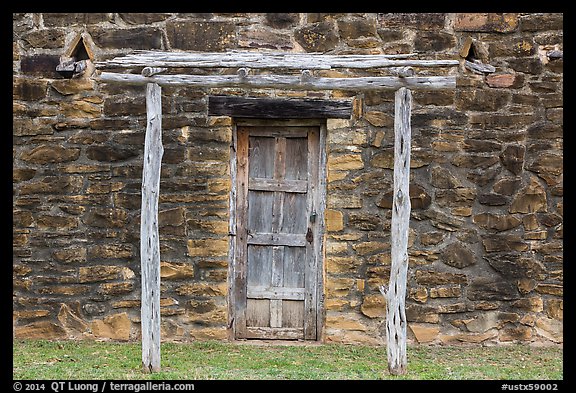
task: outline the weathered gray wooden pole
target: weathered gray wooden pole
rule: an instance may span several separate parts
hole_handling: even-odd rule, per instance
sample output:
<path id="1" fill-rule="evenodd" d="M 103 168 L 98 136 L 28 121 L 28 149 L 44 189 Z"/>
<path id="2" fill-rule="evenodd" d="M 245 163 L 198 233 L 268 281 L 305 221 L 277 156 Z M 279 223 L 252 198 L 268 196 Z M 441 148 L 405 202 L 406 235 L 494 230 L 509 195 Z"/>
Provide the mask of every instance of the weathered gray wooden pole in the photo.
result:
<path id="1" fill-rule="evenodd" d="M 163 153 L 161 125 L 162 110 L 161 105 L 161 87 L 155 83 L 148 83 L 146 91 L 147 125 L 145 140 L 142 182 L 141 233 L 140 249 L 141 257 L 141 324 L 142 346 L 142 367 L 145 372 L 160 371 L 160 254 L 158 224 L 158 206 L 160 183 L 161 161 Z"/>
<path id="2" fill-rule="evenodd" d="M 407 370 L 406 339 L 407 325 L 405 311 L 405 300 L 407 281 L 408 259 L 408 242 L 410 211 L 411 207 L 409 193 L 411 136 L 411 113 L 412 99 L 410 90 L 403 87 L 396 91 L 395 98 L 395 122 L 394 167 L 394 188 L 391 227 L 391 264 L 390 279 L 388 289 L 381 285 L 380 290 L 386 300 L 386 327 L 388 368 L 390 373 L 394 375 L 405 374 Z"/>

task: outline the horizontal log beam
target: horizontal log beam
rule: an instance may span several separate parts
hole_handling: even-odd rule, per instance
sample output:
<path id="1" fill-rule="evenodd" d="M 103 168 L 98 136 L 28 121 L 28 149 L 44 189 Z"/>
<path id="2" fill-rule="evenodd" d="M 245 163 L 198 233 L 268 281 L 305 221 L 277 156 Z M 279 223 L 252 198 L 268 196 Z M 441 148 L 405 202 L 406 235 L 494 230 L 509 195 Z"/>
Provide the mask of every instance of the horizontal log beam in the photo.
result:
<path id="1" fill-rule="evenodd" d="M 250 97 L 221 96 L 209 96 L 208 103 L 208 115 L 213 116 L 225 116 L 251 118 L 338 118 L 350 119 L 352 113 L 352 102 L 341 100 L 301 99 L 270 98 Z"/>
<path id="2" fill-rule="evenodd" d="M 252 68 L 311 69 L 351 68 L 362 69 L 389 67 L 404 67 L 408 66 L 425 67 L 450 67 L 459 65 L 459 60 L 429 60 L 407 59 L 416 54 L 382 55 L 329 55 L 313 53 L 272 53 L 250 52 L 232 52 L 220 53 L 202 52 L 198 53 L 184 52 L 141 51 L 131 54 L 95 63 L 97 69 L 113 68 L 152 67 L 170 67 L 212 68 L 221 67 L 228 68 L 245 67 Z"/>
<path id="3" fill-rule="evenodd" d="M 150 77 L 145 77 L 141 75 L 101 72 L 99 78 L 100 82 L 117 83 L 122 83 L 134 85 L 144 85 L 148 83 L 156 83 L 161 86 L 185 86 L 201 88 L 244 87 L 267 88 L 275 88 L 296 90 L 395 90 L 404 87 L 414 90 L 419 89 L 444 89 L 456 87 L 456 76 L 431 76 L 397 77 L 393 76 L 371 77 L 341 78 L 332 78 L 312 77 L 305 80 L 298 76 L 278 75 L 262 75 L 241 77 L 236 75 L 217 75 L 213 76 L 197 75 L 157 75 Z"/>

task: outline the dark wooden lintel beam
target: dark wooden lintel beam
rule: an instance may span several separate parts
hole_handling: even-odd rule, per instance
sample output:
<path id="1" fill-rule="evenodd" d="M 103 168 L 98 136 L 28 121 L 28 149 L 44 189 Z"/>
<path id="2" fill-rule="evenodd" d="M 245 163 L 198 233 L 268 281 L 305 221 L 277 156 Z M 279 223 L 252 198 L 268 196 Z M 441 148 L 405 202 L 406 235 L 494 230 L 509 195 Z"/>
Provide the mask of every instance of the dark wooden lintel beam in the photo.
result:
<path id="1" fill-rule="evenodd" d="M 224 116 L 250 118 L 289 118 L 293 119 L 312 118 L 335 118 L 350 119 L 352 112 L 352 102 L 341 100 L 305 99 L 273 98 L 240 97 L 234 96 L 209 96 L 208 103 L 208 115 L 213 116 Z"/>

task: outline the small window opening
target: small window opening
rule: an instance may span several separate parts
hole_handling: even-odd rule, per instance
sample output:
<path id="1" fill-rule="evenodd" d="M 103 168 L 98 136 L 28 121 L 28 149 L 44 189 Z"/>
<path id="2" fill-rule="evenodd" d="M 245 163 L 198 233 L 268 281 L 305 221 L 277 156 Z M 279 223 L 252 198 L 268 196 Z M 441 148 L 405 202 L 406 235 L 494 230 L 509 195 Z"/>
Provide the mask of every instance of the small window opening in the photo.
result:
<path id="1" fill-rule="evenodd" d="M 93 55 L 91 50 L 88 48 L 82 35 L 77 35 L 75 38 L 70 44 L 68 48 L 60 59 L 60 64 L 56 67 L 56 71 L 63 77 L 68 79 L 78 77 L 85 74 L 86 70 L 91 68 Z"/>

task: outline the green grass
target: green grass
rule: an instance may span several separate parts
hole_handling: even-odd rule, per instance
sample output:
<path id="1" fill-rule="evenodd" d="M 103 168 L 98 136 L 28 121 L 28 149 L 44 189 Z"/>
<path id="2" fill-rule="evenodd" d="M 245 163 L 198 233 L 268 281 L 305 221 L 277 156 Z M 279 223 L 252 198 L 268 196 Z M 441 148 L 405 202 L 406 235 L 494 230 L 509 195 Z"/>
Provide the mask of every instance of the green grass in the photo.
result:
<path id="1" fill-rule="evenodd" d="M 286 379 L 311 380 L 339 379 L 344 380 L 408 379 L 427 380 L 563 380 L 563 349 L 558 347 L 531 347 L 524 345 L 513 345 L 486 347 L 438 346 L 408 346 L 408 375 L 394 377 L 387 372 L 386 347 L 335 344 L 313 345 L 282 345 L 237 343 L 214 341 L 187 343 L 163 343 L 161 349 L 162 371 L 148 375 L 141 371 L 141 348 L 139 343 L 125 343 L 82 341 L 28 341 L 13 341 L 13 379 L 52 380 L 102 380 L 211 380 L 215 379 L 236 380 Z"/>

